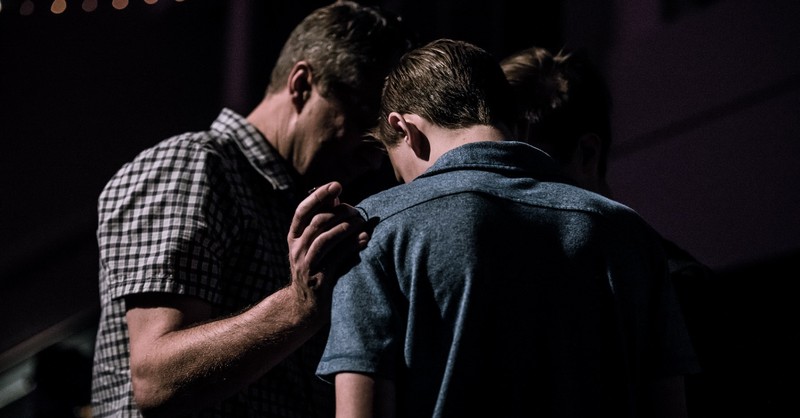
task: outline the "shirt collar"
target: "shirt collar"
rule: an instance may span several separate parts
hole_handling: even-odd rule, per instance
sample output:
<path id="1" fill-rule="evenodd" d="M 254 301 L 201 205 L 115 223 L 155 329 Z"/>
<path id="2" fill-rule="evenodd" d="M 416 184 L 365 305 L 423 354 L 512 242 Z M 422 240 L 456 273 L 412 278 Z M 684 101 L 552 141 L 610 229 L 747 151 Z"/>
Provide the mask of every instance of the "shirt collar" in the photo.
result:
<path id="1" fill-rule="evenodd" d="M 465 144 L 446 152 L 419 177 L 432 176 L 444 171 L 472 169 L 510 173 L 515 172 L 541 180 L 555 180 L 561 178 L 555 161 L 543 151 L 529 144 L 516 141 L 507 140 L 505 141 L 485 141 Z"/>
<path id="2" fill-rule="evenodd" d="M 295 181 L 292 175 L 292 169 L 259 131 L 242 116 L 230 109 L 223 108 L 216 120 L 212 124 L 211 129 L 221 135 L 226 135 L 232 137 L 244 155 L 253 167 L 272 185 L 275 190 L 293 190 L 295 186 Z"/>

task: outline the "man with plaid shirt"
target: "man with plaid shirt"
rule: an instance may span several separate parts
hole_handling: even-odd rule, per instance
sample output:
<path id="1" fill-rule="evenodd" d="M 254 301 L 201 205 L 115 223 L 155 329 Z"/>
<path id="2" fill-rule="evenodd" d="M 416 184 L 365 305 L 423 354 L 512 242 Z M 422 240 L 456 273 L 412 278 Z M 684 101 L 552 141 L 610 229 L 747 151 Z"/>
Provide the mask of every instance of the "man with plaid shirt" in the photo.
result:
<path id="1" fill-rule="evenodd" d="M 382 79 L 403 52 L 413 46 L 412 37 L 394 15 L 352 2 L 339 1 L 314 11 L 293 30 L 277 61 L 264 99 L 246 118 L 225 108 L 207 131 L 187 133 L 170 138 L 141 153 L 117 172 L 99 196 L 97 237 L 100 253 L 101 315 L 95 351 L 92 395 L 93 417 L 163 416 L 264 417 L 316 417 L 333 415 L 332 391 L 313 376 L 326 334 L 332 281 L 327 274 L 351 261 L 368 238 L 364 223 L 352 207 L 338 202 L 342 184 L 376 167 L 382 159 L 381 151 L 364 137 L 375 118 Z M 306 198 L 307 189 L 319 186 Z"/>

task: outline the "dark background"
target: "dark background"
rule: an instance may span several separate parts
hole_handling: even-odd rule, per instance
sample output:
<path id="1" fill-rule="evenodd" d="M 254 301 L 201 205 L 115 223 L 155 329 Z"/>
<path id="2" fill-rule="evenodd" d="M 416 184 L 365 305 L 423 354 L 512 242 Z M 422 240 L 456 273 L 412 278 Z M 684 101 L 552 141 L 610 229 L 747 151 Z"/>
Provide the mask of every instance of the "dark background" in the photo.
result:
<path id="1" fill-rule="evenodd" d="M 792 282 L 800 279 L 800 163 L 800 2 L 793 0 L 732 0 L 412 1 L 363 1 L 381 5 L 404 15 L 426 41 L 443 36 L 469 40 L 500 56 L 534 44 L 554 49 L 586 47 L 606 75 L 614 97 L 614 136 L 609 177 L 616 198 L 636 209 L 661 232 L 713 268 L 716 278 L 690 286 L 690 318 L 701 330 L 695 342 L 704 359 L 705 372 L 690 383 L 691 416 L 782 416 L 790 409 L 796 412 L 798 332 Z M 261 99 L 273 61 L 291 28 L 311 10 L 329 1 L 161 0 L 151 5 L 135 0 L 119 11 L 103 0 L 92 13 L 82 10 L 83 0 L 68 1 L 64 13 L 52 14 L 49 1 L 0 0 L 0 295 L 0 378 L 0 416 L 31 416 L 69 402 L 83 402 L 87 367 L 54 367 L 82 363 L 90 353 L 98 306 L 97 286 L 96 199 L 111 174 L 140 151 L 169 136 L 186 131 L 207 129 L 223 105 L 245 115 Z M 33 5 L 33 12 L 23 16 L 20 9 Z"/>

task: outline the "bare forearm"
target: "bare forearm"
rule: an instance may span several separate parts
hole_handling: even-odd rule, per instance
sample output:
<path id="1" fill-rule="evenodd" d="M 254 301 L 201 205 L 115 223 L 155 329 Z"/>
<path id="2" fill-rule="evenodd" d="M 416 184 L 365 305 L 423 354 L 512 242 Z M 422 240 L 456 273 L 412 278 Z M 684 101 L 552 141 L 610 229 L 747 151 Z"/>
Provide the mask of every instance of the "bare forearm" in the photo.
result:
<path id="1" fill-rule="evenodd" d="M 141 409 L 153 416 L 175 416 L 176 410 L 185 413 L 230 396 L 268 371 L 311 337 L 328 319 L 314 309 L 313 300 L 302 300 L 293 288 L 284 288 L 243 313 L 223 319 L 207 322 L 184 329 L 167 332 L 137 347 L 132 341 L 131 364 L 135 398 Z"/>
<path id="2" fill-rule="evenodd" d="M 227 398 L 263 375 L 304 343 L 329 320 L 331 293 L 337 272 L 355 259 L 354 255 L 366 246 L 369 236 L 366 223 L 357 209 L 339 202 L 341 184 L 331 182 L 316 189 L 297 206 L 287 238 L 291 271 L 291 286 L 277 292 L 243 313 L 225 318 L 218 318 L 210 304 L 195 298 L 158 294 L 140 294 L 126 297 L 128 330 L 130 338 L 130 361 L 134 396 L 138 406 L 149 416 L 171 416 L 188 414 L 216 401 Z"/>

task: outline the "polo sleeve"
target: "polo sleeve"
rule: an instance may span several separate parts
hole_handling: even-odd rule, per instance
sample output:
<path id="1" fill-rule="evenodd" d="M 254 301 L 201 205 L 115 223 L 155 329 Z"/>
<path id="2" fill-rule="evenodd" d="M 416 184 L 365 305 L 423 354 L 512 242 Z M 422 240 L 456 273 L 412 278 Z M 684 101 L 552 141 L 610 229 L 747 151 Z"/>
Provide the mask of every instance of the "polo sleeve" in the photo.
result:
<path id="1" fill-rule="evenodd" d="M 374 375 L 390 379 L 394 377 L 397 359 L 402 353 L 402 333 L 397 309 L 396 279 L 387 273 L 380 262 L 382 250 L 372 241 L 361 254 L 361 262 L 340 279 L 334 287 L 333 295 L 331 325 L 326 347 L 317 368 L 317 375 L 324 381 L 332 383 L 336 374 L 342 372 L 354 372 Z"/>

